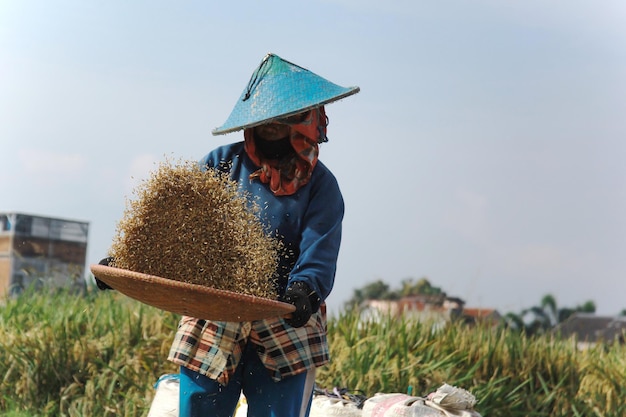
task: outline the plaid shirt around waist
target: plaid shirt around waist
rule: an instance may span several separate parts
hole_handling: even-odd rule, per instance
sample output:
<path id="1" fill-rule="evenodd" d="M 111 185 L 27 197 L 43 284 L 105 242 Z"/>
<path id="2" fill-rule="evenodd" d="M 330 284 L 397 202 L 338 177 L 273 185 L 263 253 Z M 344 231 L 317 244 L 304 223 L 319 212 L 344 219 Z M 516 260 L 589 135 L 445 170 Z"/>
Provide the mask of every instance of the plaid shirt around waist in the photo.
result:
<path id="1" fill-rule="evenodd" d="M 326 336 L 326 309 L 324 303 L 318 312 L 313 314 L 305 326 L 298 328 L 291 327 L 280 317 L 250 322 L 216 322 L 184 316 L 181 320 L 167 359 L 226 385 L 237 366 L 247 343 L 254 344 L 261 360 L 275 381 L 321 366 L 329 362 L 329 354 Z"/>

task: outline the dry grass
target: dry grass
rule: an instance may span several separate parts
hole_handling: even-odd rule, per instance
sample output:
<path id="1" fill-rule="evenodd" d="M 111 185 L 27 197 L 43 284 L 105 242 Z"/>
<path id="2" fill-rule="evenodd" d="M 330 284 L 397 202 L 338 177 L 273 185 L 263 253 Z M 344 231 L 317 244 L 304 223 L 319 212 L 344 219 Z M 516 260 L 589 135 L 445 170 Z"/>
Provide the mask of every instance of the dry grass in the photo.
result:
<path id="1" fill-rule="evenodd" d="M 257 217 L 258 207 L 251 199 L 241 195 L 237 189 L 237 184 L 224 174 L 212 169 L 204 171 L 194 162 L 180 162 L 175 164 L 168 161 L 161 164 L 155 172 L 135 189 L 136 199 L 128 201 L 124 216 L 118 224 L 116 234 L 110 253 L 115 259 L 115 266 L 130 270 L 185 282 L 209 286 L 214 288 L 273 299 L 277 297 L 273 281 L 278 261 L 279 241 L 270 237 Z"/>

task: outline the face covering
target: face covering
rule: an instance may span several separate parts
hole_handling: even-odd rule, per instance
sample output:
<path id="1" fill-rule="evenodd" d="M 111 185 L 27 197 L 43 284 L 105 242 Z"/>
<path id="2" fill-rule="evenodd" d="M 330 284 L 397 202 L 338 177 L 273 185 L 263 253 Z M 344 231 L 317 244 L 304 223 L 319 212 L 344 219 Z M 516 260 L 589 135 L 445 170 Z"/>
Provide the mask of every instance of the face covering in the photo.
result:
<path id="1" fill-rule="evenodd" d="M 266 140 L 259 137 L 255 136 L 256 151 L 266 159 L 281 159 L 293 153 L 294 149 L 291 144 L 289 137 L 282 139 L 274 141 Z"/>
<path id="2" fill-rule="evenodd" d="M 277 196 L 294 194 L 298 189 L 308 183 L 318 159 L 319 151 L 318 143 L 326 141 L 326 129 L 327 121 L 324 108 L 320 107 L 310 111 L 304 119 L 294 124 L 290 124 L 290 131 L 288 139 L 288 143 L 292 149 L 280 158 L 268 158 L 268 149 L 261 150 L 255 141 L 254 128 L 244 130 L 244 147 L 251 160 L 261 168 L 249 175 L 251 180 L 258 179 L 262 182 L 269 185 L 271 191 Z M 281 153 L 285 151 L 284 144 L 275 144 L 271 147 L 276 147 Z M 266 144 L 261 144 L 262 149 Z"/>

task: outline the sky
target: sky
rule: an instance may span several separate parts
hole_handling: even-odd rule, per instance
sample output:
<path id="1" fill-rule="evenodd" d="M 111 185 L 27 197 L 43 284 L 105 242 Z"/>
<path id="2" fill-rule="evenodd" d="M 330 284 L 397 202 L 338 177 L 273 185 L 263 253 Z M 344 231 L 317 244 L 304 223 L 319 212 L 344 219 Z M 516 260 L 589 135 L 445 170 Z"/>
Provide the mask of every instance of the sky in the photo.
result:
<path id="1" fill-rule="evenodd" d="M 361 93 L 327 106 L 329 143 L 321 145 L 320 158 L 336 175 L 346 203 L 343 238 L 334 290 L 327 301 L 331 312 L 339 312 L 356 289 L 379 279 L 398 289 L 402 280 L 425 278 L 451 296 L 463 298 L 468 307 L 494 308 L 504 314 L 537 305 L 545 294 L 553 294 L 561 307 L 574 307 L 590 300 L 596 303 L 598 314 L 613 315 L 626 308 L 626 4 L 622 0 L 590 1 L 400 0 L 242 1 L 209 1 L 0 0 L 0 212 L 16 212 L 89 221 L 88 265 L 105 257 L 132 191 L 166 158 L 197 160 L 217 146 L 241 140 L 241 132 L 213 137 L 210 131 L 224 122 L 264 54 L 272 52 L 342 86 L 360 86 Z"/>

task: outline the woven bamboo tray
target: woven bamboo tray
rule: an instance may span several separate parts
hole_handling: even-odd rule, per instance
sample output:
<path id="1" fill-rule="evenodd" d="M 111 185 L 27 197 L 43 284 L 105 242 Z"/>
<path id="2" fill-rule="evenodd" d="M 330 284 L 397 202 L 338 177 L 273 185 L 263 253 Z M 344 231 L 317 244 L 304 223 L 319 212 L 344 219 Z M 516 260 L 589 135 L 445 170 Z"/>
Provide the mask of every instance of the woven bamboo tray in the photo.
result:
<path id="1" fill-rule="evenodd" d="M 122 294 L 146 304 L 168 311 L 188 316 L 216 321 L 229 321 L 234 322 L 251 321 L 287 315 L 296 309 L 293 305 L 265 298 L 216 289 L 200 285 L 187 283 L 118 268 L 93 264 L 90 268 L 94 276 Z"/>

